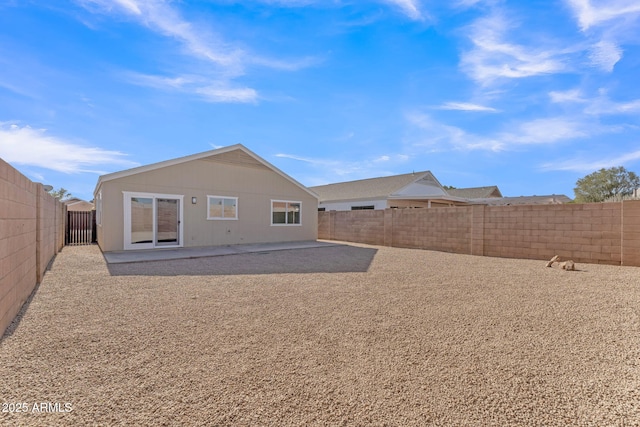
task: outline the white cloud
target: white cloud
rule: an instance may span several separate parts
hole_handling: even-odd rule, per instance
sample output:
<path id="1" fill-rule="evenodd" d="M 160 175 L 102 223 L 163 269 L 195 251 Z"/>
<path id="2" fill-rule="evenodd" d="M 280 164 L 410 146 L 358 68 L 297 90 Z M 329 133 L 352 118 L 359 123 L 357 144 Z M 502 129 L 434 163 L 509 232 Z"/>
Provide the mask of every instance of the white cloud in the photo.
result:
<path id="1" fill-rule="evenodd" d="M 468 28 L 473 45 L 472 49 L 462 54 L 461 65 L 463 70 L 479 83 L 486 85 L 503 78 L 515 79 L 566 71 L 567 67 L 563 58 L 566 53 L 559 49 L 537 46 L 529 46 L 511 42 L 512 37 L 507 35 L 512 26 L 505 17 L 498 13 L 494 13 L 493 15 L 479 19 Z"/>
<path id="2" fill-rule="evenodd" d="M 448 102 L 438 107 L 438 109 L 445 110 L 473 111 L 476 112 L 496 112 L 500 111 L 494 108 L 476 104 L 471 103 L 453 102 Z"/>
<path id="3" fill-rule="evenodd" d="M 600 115 L 635 115 L 640 112 L 640 99 L 635 99 L 624 102 L 616 102 L 611 100 L 607 95 L 607 90 L 600 89 L 598 97 L 589 98 L 584 95 L 580 89 L 573 89 L 566 91 L 555 91 L 549 92 L 549 96 L 552 102 L 557 103 L 567 103 L 580 104 L 585 106 L 580 111 L 584 114 L 599 116 Z"/>
<path id="4" fill-rule="evenodd" d="M 323 61 L 323 58 L 310 56 L 299 59 L 275 59 L 248 52 L 222 40 L 220 36 L 202 24 L 198 25 L 183 18 L 178 9 L 172 6 L 175 3 L 158 0 L 76 0 L 86 8 L 97 7 L 104 13 L 119 13 L 159 34 L 177 41 L 183 47 L 183 53 L 205 63 L 204 67 L 196 69 L 192 62 L 182 66 L 192 70 L 176 77 L 169 77 L 136 73 L 128 73 L 127 80 L 135 84 L 166 90 L 171 89 L 200 95 L 206 102 L 226 102 L 235 103 L 258 102 L 258 94 L 255 89 L 247 87 L 238 87 L 231 82 L 244 73 L 248 64 L 286 71 L 295 71 L 313 66 Z M 299 5 L 305 2 L 295 2 Z"/>
<path id="5" fill-rule="evenodd" d="M 241 68 L 241 58 L 243 54 L 241 50 L 228 45 L 206 28 L 194 24 L 182 18 L 177 10 L 171 7 L 170 3 L 157 0 L 87 0 L 91 3 L 101 6 L 106 10 L 113 11 L 112 6 L 119 6 L 120 11 L 134 18 L 141 24 L 160 34 L 173 38 L 181 43 L 189 54 L 201 59 L 229 68 Z"/>
<path id="6" fill-rule="evenodd" d="M 316 175 L 310 178 L 313 182 L 308 185 L 322 185 L 327 183 L 336 182 L 336 175 L 342 181 L 369 178 L 379 176 L 392 175 L 394 172 L 380 168 L 387 167 L 393 167 L 393 165 L 399 165 L 409 160 L 409 156 L 402 154 L 383 155 L 372 159 L 365 159 L 357 161 L 334 159 L 304 157 L 290 154 L 281 153 L 274 156 L 278 158 L 287 159 L 305 163 L 315 169 L 319 170 L 325 178 L 321 178 Z"/>
<path id="7" fill-rule="evenodd" d="M 590 172 L 604 168 L 614 167 L 631 163 L 636 162 L 640 160 L 640 151 L 636 151 L 610 158 L 601 158 L 594 160 L 587 160 L 580 158 L 572 159 L 560 162 L 552 163 L 548 163 L 541 165 L 541 169 L 551 171 L 563 171 L 586 172 Z"/>
<path id="8" fill-rule="evenodd" d="M 598 124 L 587 118 L 579 117 L 556 117 L 517 122 L 504 125 L 503 129 L 484 135 L 470 133 L 461 128 L 438 122 L 428 115 L 420 112 L 412 112 L 405 117 L 410 125 L 411 134 L 408 142 L 414 146 L 427 148 L 432 151 L 459 150 L 481 150 L 497 152 L 512 150 L 522 146 L 535 145 L 549 145 L 569 142 L 575 140 L 587 138 L 600 134 L 615 133 L 623 129 L 619 126 Z"/>
<path id="9" fill-rule="evenodd" d="M 86 172 L 103 173 L 94 169 L 98 165 L 116 165 L 132 167 L 139 165 L 126 159 L 126 154 L 116 151 L 105 150 L 97 147 L 88 147 L 61 139 L 56 137 L 47 135 L 45 129 L 34 129 L 28 126 L 21 127 L 15 124 L 0 126 L 0 157 L 11 164 L 34 166 L 65 173 L 75 173 Z"/>
<path id="10" fill-rule="evenodd" d="M 196 92 L 204 97 L 207 101 L 212 102 L 241 103 L 252 103 L 257 101 L 258 95 L 254 89 L 250 88 L 235 88 L 223 87 L 216 85 L 212 86 L 197 88 Z"/>
<path id="11" fill-rule="evenodd" d="M 135 0 L 115 0 L 115 4 L 116 3 L 130 12 L 136 15 L 141 15 L 142 13 Z"/>
<path id="12" fill-rule="evenodd" d="M 470 134 L 458 127 L 443 124 L 432 119 L 429 115 L 418 112 L 413 112 L 406 115 L 406 119 L 411 125 L 420 131 L 416 134 L 412 135 L 409 142 L 414 146 L 425 147 L 433 151 L 440 151 L 450 146 L 456 149 L 467 150 L 479 150 L 502 151 L 505 145 L 500 141 L 496 139 L 482 137 L 477 135 Z"/>
<path id="13" fill-rule="evenodd" d="M 592 46 L 589 57 L 593 65 L 601 69 L 606 72 L 612 72 L 616 63 L 622 58 L 622 49 L 615 43 L 603 40 Z"/>
<path id="14" fill-rule="evenodd" d="M 636 0 L 602 0 L 598 1 L 586 0 L 567 0 L 569 4 L 577 16 L 578 21 L 582 30 L 585 31 L 595 26 L 599 26 L 609 21 L 627 17 L 636 17 L 640 16 L 640 3 Z"/>
<path id="15" fill-rule="evenodd" d="M 587 108 L 585 109 L 585 113 L 593 115 L 604 115 L 627 114 L 636 114 L 640 112 L 640 99 L 633 100 L 628 102 L 613 102 L 605 96 L 601 96 L 592 100 Z"/>
<path id="16" fill-rule="evenodd" d="M 244 87 L 234 87 L 229 83 L 222 81 L 212 81 L 202 76 L 192 75 L 188 75 L 173 77 L 140 74 L 138 73 L 125 73 L 124 75 L 126 80 L 133 84 L 169 91 L 175 91 L 197 95 L 208 102 L 219 103 L 254 103 L 258 101 L 259 97 L 258 92 L 252 88 Z"/>
<path id="17" fill-rule="evenodd" d="M 620 61 L 623 55 L 623 50 L 621 46 L 624 42 L 636 43 L 638 36 L 638 30 L 640 15 L 640 3 L 636 0 L 566 0 L 574 12 L 580 27 L 584 34 L 593 41 L 589 55 L 592 65 L 608 72 L 612 72 L 616 63 Z"/>
<path id="18" fill-rule="evenodd" d="M 421 10 L 421 6 L 419 1 L 415 0 L 381 0 L 385 3 L 390 4 L 400 9 L 405 15 L 414 20 L 422 20 L 426 18 Z"/>
<path id="19" fill-rule="evenodd" d="M 522 123 L 516 126 L 514 130 L 501 134 L 500 139 L 507 144 L 550 144 L 562 141 L 583 138 L 590 136 L 587 126 L 582 121 L 564 118 L 546 118 L 544 119 L 538 119 Z"/>
<path id="20" fill-rule="evenodd" d="M 562 91 L 555 91 L 549 92 L 549 96 L 552 102 L 557 103 L 583 103 L 588 101 L 582 97 L 582 92 L 578 89 L 572 89 L 574 90 Z"/>

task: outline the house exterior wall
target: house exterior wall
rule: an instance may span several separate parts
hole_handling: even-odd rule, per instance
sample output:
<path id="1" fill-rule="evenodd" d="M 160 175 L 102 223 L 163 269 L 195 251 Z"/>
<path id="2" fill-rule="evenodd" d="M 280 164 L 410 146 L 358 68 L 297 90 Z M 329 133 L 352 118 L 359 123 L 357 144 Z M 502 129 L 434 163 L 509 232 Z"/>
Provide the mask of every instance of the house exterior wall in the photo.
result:
<path id="1" fill-rule="evenodd" d="M 200 159 L 135 174 L 103 182 L 99 189 L 102 195 L 100 221 L 97 227 L 98 243 L 103 251 L 124 250 L 124 192 L 152 193 L 184 196 L 183 217 L 183 246 L 189 247 L 306 240 L 315 240 L 317 236 L 317 199 L 293 183 L 266 167 L 239 165 Z M 302 202 L 301 225 L 271 225 L 271 199 Z M 207 220 L 207 195 L 238 198 L 238 220 Z M 197 204 L 191 204 L 192 196 L 197 198 Z"/>
<path id="2" fill-rule="evenodd" d="M 387 199 L 379 199 L 377 200 L 359 200 L 349 201 L 327 202 L 322 202 L 317 205 L 321 208 L 325 208 L 326 211 L 351 211 L 353 206 L 374 206 L 374 210 L 382 210 L 387 208 Z"/>
<path id="3" fill-rule="evenodd" d="M 433 207 L 431 208 L 449 207 L 454 202 L 448 203 L 433 201 L 430 204 L 428 200 L 395 199 L 380 199 L 376 200 L 357 200 L 333 202 L 319 202 L 319 208 L 323 208 L 327 211 L 351 211 L 352 207 L 365 206 L 374 206 L 374 210 L 383 210 L 389 208 L 422 208 Z"/>
<path id="4" fill-rule="evenodd" d="M 633 266 L 640 266 L 640 201 L 625 201 L 618 203 L 568 204 L 560 205 L 485 206 L 481 205 L 434 209 L 388 209 L 375 215 L 379 211 L 335 212 L 319 212 L 319 238 L 400 247 L 418 248 L 458 253 L 509 258 L 521 258 L 547 260 L 555 255 L 578 262 Z"/>

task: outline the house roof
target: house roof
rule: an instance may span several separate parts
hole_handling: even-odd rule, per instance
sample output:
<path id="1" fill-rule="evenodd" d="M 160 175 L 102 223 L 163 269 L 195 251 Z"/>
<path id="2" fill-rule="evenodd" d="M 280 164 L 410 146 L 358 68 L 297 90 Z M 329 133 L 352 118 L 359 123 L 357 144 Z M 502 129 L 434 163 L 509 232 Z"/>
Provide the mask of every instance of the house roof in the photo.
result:
<path id="1" fill-rule="evenodd" d="M 571 202 L 571 199 L 565 195 L 547 195 L 543 196 L 530 196 L 508 197 L 504 197 L 496 198 L 492 197 L 488 198 L 476 198 L 471 200 L 472 203 L 477 204 L 482 204 L 492 206 L 519 205 L 531 205 L 554 204 L 561 204 Z"/>
<path id="2" fill-rule="evenodd" d="M 421 189 L 417 197 L 456 200 L 456 197 L 450 197 L 430 171 L 412 173 L 344 182 L 312 187 L 309 188 L 318 195 L 321 202 L 349 200 L 370 200 L 392 198 L 416 198 L 416 188 Z"/>
<path id="3" fill-rule="evenodd" d="M 230 146 L 173 159 L 142 166 L 121 171 L 100 176 L 93 194 L 98 192 L 102 183 L 117 179 L 184 163 L 196 160 L 200 160 L 220 162 L 248 167 L 265 168 L 271 170 L 300 188 L 316 199 L 318 196 L 312 191 L 241 144 L 236 144 Z"/>
<path id="4" fill-rule="evenodd" d="M 448 193 L 453 196 L 471 199 L 482 198 L 499 198 L 503 196 L 497 186 L 485 186 L 483 187 L 459 188 L 447 189 Z"/>

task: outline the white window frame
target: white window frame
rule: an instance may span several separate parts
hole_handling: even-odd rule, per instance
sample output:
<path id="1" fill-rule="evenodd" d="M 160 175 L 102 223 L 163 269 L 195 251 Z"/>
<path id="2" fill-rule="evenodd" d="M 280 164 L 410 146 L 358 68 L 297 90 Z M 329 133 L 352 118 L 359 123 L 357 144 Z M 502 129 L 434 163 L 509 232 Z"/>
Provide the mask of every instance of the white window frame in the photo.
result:
<path id="1" fill-rule="evenodd" d="M 271 212 L 270 218 L 271 226 L 302 226 L 302 201 L 285 200 L 271 199 Z M 288 221 L 289 204 L 299 204 L 299 223 L 273 223 L 273 217 L 274 209 L 273 211 L 274 202 L 283 203 L 287 204 L 285 212 L 285 221 Z"/>
<path id="2" fill-rule="evenodd" d="M 207 220 L 238 220 L 239 216 L 238 197 L 227 196 L 211 195 L 207 195 Z M 214 217 L 210 216 L 211 198 L 226 199 L 231 199 L 235 201 L 235 217 Z M 224 203 L 223 205 L 223 215 L 224 213 Z"/>

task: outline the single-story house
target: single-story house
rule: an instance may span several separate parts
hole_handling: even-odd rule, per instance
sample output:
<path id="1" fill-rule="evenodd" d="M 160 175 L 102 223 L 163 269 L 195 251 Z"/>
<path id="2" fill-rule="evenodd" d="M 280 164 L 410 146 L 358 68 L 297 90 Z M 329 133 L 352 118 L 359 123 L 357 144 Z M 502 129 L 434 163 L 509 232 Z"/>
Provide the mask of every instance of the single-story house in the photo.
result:
<path id="1" fill-rule="evenodd" d="M 317 240 L 317 195 L 242 145 L 231 146 L 100 176 L 94 192 L 97 228 L 97 241 L 103 252 L 126 250 L 229 245 L 253 243 Z"/>
<path id="2" fill-rule="evenodd" d="M 485 186 L 481 187 L 457 188 L 448 188 L 447 191 L 450 195 L 467 199 L 494 199 L 503 197 L 501 192 L 497 186 Z"/>
<path id="3" fill-rule="evenodd" d="M 309 188 L 319 196 L 318 210 L 337 211 L 371 209 L 402 208 L 414 208 L 446 206 L 469 205 L 466 199 L 450 195 L 438 181 L 430 171 L 425 171 L 406 174 L 344 182 L 312 187 Z"/>
<path id="4" fill-rule="evenodd" d="M 493 206 L 531 204 L 558 204 L 567 203 L 572 200 L 564 195 L 536 196 L 504 197 L 497 186 L 491 186 L 460 188 L 444 188 L 430 171 L 359 180 L 311 187 L 309 188 L 319 196 L 319 211 L 340 211 L 369 209 L 442 207 L 475 205 L 479 204 Z"/>
<path id="5" fill-rule="evenodd" d="M 90 202 L 77 198 L 71 198 L 63 201 L 67 208 L 67 211 L 76 211 L 85 212 L 90 211 L 94 209 L 94 204 Z"/>

